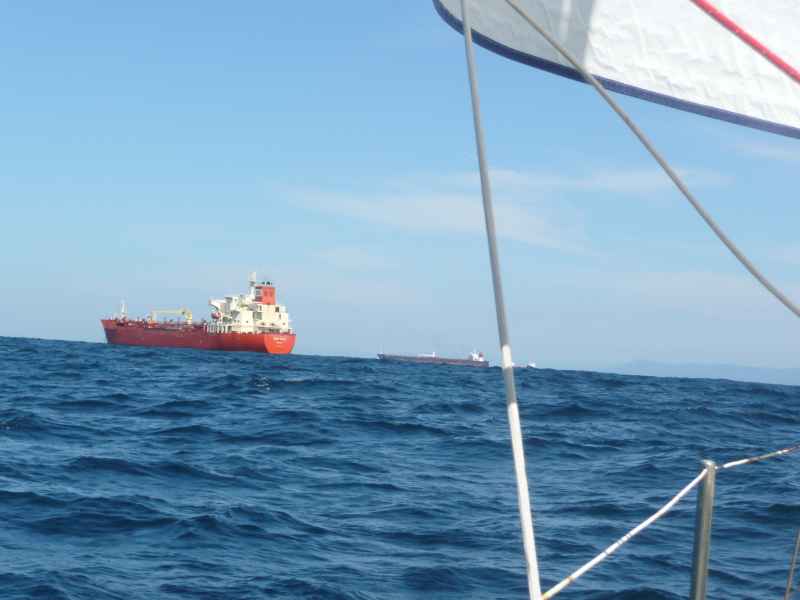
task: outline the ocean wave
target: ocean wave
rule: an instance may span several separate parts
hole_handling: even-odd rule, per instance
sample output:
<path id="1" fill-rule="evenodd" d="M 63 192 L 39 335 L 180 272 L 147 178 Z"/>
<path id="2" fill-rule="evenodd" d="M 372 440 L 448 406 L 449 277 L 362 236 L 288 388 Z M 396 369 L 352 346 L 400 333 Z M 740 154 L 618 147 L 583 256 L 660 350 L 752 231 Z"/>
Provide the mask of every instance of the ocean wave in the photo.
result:
<path id="1" fill-rule="evenodd" d="M 504 392 L 497 369 L 418 368 L 369 360 L 302 356 L 280 357 L 1 339 L 0 351 L 10 366 L 0 377 L 0 439 L 0 546 L 4 547 L 1 598 L 102 598 L 305 598 L 362 599 L 435 597 L 443 600 L 526 597 L 526 583 Z M 519 372 L 520 408 L 542 575 L 548 584 L 577 567 L 652 513 L 698 473 L 702 457 L 724 462 L 790 445 L 797 437 L 799 388 L 709 380 L 666 379 L 541 369 Z M 720 472 L 717 479 L 710 598 L 780 596 L 800 510 L 800 486 L 793 472 L 800 454 Z M 672 600 L 687 593 L 696 495 L 690 494 L 669 515 L 569 588 L 574 597 Z"/>

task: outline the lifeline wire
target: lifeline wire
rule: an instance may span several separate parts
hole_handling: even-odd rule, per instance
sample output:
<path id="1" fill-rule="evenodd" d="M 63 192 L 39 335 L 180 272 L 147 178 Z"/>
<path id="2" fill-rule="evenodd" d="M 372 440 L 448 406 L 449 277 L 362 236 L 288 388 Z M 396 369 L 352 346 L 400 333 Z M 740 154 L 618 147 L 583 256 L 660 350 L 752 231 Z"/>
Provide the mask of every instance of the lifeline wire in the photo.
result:
<path id="1" fill-rule="evenodd" d="M 543 600 L 548 600 L 573 583 L 581 576 L 607 558 L 632 538 L 669 512 L 679 501 L 702 481 L 707 476 L 707 469 L 703 469 L 698 475 L 659 510 L 608 547 L 601 553 L 554 586 L 542 596 Z"/>
<path id="2" fill-rule="evenodd" d="M 530 600 L 541 600 L 541 593 L 533 527 L 533 522 L 525 464 L 525 458 L 518 405 L 515 386 L 512 357 L 507 325 L 498 254 L 490 181 L 485 154 L 483 131 L 480 115 L 480 104 L 473 52 L 471 27 L 469 21 L 468 0 L 461 0 L 466 59 L 468 70 L 474 127 L 480 174 L 483 206 L 493 285 L 498 331 L 501 349 L 501 364 L 506 393 L 506 402 L 516 480 L 519 512 Z"/>
<path id="3" fill-rule="evenodd" d="M 718 470 L 722 470 L 731 468 L 742 465 L 749 464 L 775 457 L 786 455 L 800 450 L 800 444 L 799 444 L 765 454 L 738 460 L 728 462 L 718 467 Z"/>
<path id="4" fill-rule="evenodd" d="M 584 574 L 604 560 L 632 538 L 663 516 L 689 492 L 703 480 L 708 472 L 705 468 L 702 472 L 657 512 L 607 548 L 597 556 L 549 590 L 542 596 L 543 600 L 547 600 L 553 597 Z M 800 450 L 800 444 L 765 454 L 729 462 L 717 467 L 717 471 L 731 468 L 789 454 Z"/>
<path id="5" fill-rule="evenodd" d="M 520 7 L 515 0 L 505 0 L 505 2 L 545 39 L 552 47 L 564 57 L 603 98 L 625 123 L 653 157 L 701 217 L 728 249 L 739 261 L 762 285 L 768 291 L 791 311 L 795 316 L 800 317 L 800 308 L 768 280 L 760 271 L 739 249 L 727 236 L 691 192 L 678 175 L 656 149 L 642 130 L 638 127 L 609 94 L 598 80 L 581 65 L 566 48 L 565 48 Z"/>

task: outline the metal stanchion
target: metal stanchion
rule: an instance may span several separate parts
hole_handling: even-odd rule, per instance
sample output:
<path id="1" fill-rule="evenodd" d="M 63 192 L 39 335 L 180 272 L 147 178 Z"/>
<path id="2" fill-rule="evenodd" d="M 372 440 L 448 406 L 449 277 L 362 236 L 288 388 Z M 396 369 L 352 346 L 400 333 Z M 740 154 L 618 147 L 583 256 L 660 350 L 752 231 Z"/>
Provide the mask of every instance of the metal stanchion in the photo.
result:
<path id="1" fill-rule="evenodd" d="M 784 600 L 789 600 L 792 594 L 793 590 L 794 573 L 795 571 L 798 553 L 800 550 L 800 531 L 799 529 L 796 537 L 794 549 L 790 563 L 790 567 L 787 581 L 787 585 L 784 597 Z"/>
<path id="2" fill-rule="evenodd" d="M 692 574 L 690 600 L 705 600 L 707 588 L 708 568 L 715 487 L 716 464 L 710 460 L 704 460 L 703 465 L 706 471 L 706 476 L 698 493 L 694 540 Z"/>

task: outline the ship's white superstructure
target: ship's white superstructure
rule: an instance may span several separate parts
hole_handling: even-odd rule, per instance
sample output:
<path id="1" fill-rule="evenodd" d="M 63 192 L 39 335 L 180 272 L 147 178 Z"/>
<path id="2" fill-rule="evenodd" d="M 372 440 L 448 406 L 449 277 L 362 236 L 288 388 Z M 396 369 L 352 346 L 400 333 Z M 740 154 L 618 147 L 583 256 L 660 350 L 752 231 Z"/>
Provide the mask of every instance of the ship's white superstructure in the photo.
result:
<path id="1" fill-rule="evenodd" d="M 290 318 L 285 306 L 276 303 L 275 289 L 269 281 L 257 282 L 255 272 L 250 277 L 250 286 L 248 294 L 229 295 L 222 299 L 213 299 L 208 302 L 213 309 L 212 316 L 213 322 L 208 325 L 208 331 L 212 333 L 291 333 Z"/>

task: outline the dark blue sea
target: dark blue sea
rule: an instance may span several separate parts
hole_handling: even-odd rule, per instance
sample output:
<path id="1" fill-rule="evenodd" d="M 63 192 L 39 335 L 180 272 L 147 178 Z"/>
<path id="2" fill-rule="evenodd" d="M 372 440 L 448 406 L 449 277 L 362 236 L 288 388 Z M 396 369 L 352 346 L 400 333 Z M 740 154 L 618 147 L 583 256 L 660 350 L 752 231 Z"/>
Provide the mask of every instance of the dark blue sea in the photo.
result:
<path id="1" fill-rule="evenodd" d="M 238 599 L 261 598 L 334 599 L 525 599 L 526 585 L 502 381 L 499 369 L 380 363 L 374 360 L 293 355 L 284 357 L 7 338 L 0 338 L 0 589 L 1 599 Z M 790 445 L 800 438 L 800 388 L 719 380 L 668 379 L 528 368 L 517 373 L 543 587 L 561 579 L 657 509 L 698 473 L 700 459 L 731 460 Z M 718 473 L 709 598 L 782 598 L 795 533 L 800 525 L 800 453 Z M 561 594 L 562 598 L 682 599 L 688 597 L 695 499 L 693 492 L 675 510 Z"/>

